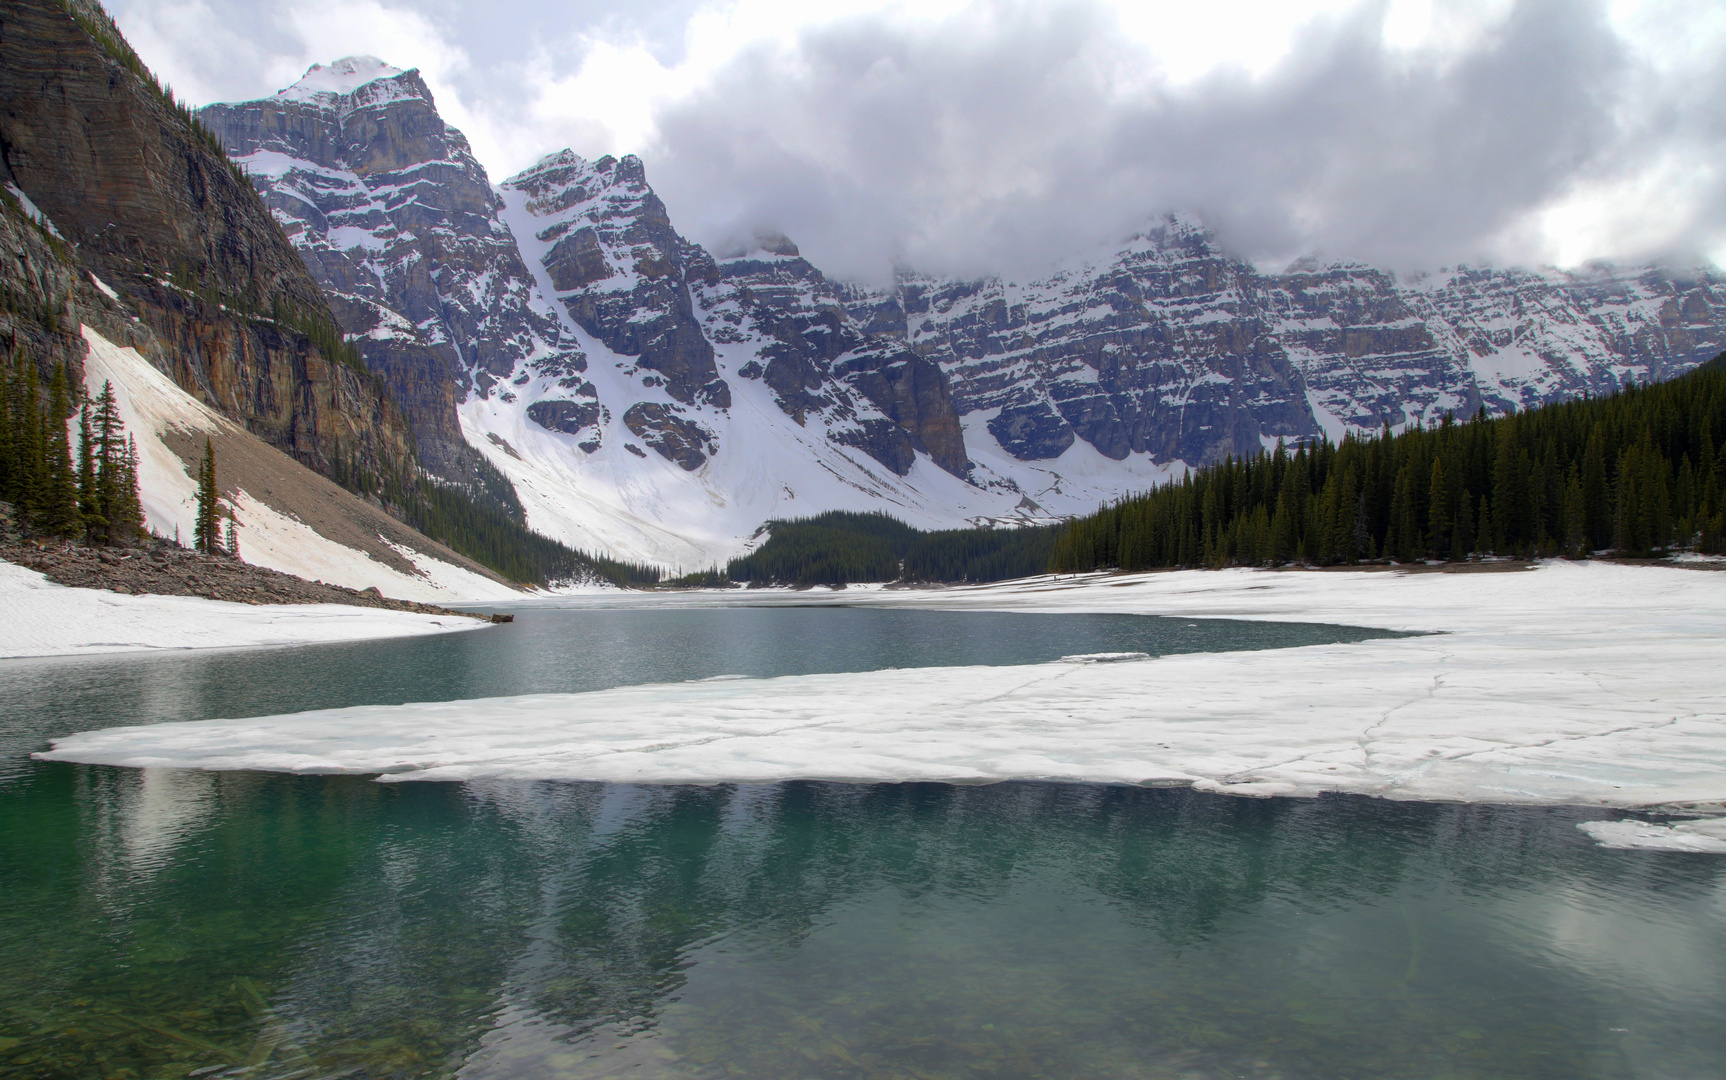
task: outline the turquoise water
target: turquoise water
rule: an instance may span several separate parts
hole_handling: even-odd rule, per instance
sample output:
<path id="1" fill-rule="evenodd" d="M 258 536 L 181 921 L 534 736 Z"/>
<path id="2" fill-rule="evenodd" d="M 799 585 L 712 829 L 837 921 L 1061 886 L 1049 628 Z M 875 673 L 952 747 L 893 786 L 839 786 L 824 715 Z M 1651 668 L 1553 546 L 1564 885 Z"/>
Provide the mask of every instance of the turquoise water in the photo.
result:
<path id="1" fill-rule="evenodd" d="M 500 680 L 534 690 L 613 685 L 668 668 L 690 677 L 963 655 L 1012 663 L 1083 651 L 1172 651 L 1191 633 L 1235 635 L 1236 645 L 1335 639 L 1348 631 L 1104 617 L 960 615 L 816 609 L 785 625 L 782 611 L 547 613 L 499 631 L 434 640 L 176 657 L 0 664 L 0 1076 L 469 1077 L 1717 1077 L 1726 1067 L 1726 859 L 1600 850 L 1573 826 L 1587 811 L 1388 803 L 1367 799 L 1241 800 L 1182 791 L 1053 784 L 649 787 L 557 783 L 377 784 L 358 778 L 116 769 L 30 762 L 26 754 L 62 732 L 101 724 L 495 693 Z"/>

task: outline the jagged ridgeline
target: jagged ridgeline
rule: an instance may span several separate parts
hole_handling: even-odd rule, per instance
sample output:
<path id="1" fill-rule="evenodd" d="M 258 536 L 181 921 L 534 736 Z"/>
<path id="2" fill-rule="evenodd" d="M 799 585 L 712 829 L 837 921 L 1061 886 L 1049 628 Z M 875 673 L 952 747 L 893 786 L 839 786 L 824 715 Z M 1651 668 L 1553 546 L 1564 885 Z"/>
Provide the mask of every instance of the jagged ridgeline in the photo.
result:
<path id="1" fill-rule="evenodd" d="M 658 581 L 658 570 L 600 559 L 532 532 L 509 481 L 480 461 L 433 475 L 424 467 L 410 421 L 342 330 L 323 292 L 241 168 L 228 158 L 218 137 L 156 78 L 95 0 L 8 0 L 0 49 L 0 179 L 25 191 L 44 217 L 18 203 L 6 187 L 4 235 L 28 265 L 0 271 L 0 348 L 23 350 L 44 378 L 56 361 L 76 380 L 83 367 L 79 323 L 138 350 L 188 392 L 276 448 L 477 562 L 517 582 L 602 578 L 626 584 Z"/>
<path id="2" fill-rule="evenodd" d="M 1726 553 L 1726 353 L 1694 372 L 1664 384 L 1629 386 L 1610 396 L 1552 405 L 1517 415 L 1390 433 L 1267 453 L 1201 468 L 1175 484 L 1119 502 L 1063 528 L 1049 568 L 1057 572 L 1185 566 L 1246 566 L 1298 562 L 1325 565 L 1383 558 L 1457 560 L 1475 555 L 1583 557 L 1601 550 L 1636 557 L 1678 550 Z"/>
<path id="3" fill-rule="evenodd" d="M 1056 535 L 1055 527 L 921 531 L 882 513 L 832 512 L 804 519 L 769 522 L 770 538 L 761 548 L 747 556 L 732 560 L 725 569 L 683 579 L 686 584 L 716 584 L 724 581 L 786 585 L 828 585 L 892 581 L 954 583 L 996 581 L 1043 573 L 1048 564 Z"/>

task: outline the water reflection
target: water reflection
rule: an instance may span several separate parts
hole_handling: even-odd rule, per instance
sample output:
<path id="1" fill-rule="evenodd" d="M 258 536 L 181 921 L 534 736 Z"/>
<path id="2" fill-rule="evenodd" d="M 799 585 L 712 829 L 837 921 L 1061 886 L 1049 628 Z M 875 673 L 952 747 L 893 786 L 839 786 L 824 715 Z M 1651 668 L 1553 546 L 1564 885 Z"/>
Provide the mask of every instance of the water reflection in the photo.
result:
<path id="1" fill-rule="evenodd" d="M 379 785 L 351 778 L 149 773 L 55 764 L 0 790 L 0 1071 L 18 1075 L 179 1075 L 213 1066 L 254 1067 L 246 1076 L 317 1075 L 358 1068 L 366 1075 L 635 1076 L 1701 1076 L 1726 1063 L 1726 918 L 1720 862 L 1705 857 L 1603 852 L 1574 830 L 1574 811 L 1393 804 L 1351 798 L 1245 801 L 1179 791 L 1034 784 L 663 788 L 565 784 Z"/>

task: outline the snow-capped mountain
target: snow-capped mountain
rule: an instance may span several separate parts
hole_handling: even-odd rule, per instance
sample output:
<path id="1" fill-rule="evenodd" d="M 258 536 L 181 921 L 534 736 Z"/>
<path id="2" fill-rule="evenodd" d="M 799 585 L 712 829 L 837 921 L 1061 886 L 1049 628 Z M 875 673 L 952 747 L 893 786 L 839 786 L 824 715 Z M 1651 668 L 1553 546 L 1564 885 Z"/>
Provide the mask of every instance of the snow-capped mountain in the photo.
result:
<path id="1" fill-rule="evenodd" d="M 1714 272 L 1598 269 L 1579 274 L 1459 269 L 1404 283 L 1366 265 L 1304 261 L 1273 275 L 1227 255 L 1198 221 L 1176 216 L 1032 282 L 938 280 L 907 273 L 884 294 L 829 280 L 778 234 L 714 254 L 680 236 L 636 157 L 587 159 L 563 149 L 494 187 L 417 75 L 367 57 L 320 66 L 271 99 L 210 107 L 202 114 L 248 171 L 330 295 L 344 326 L 414 420 L 427 465 L 441 470 L 477 449 L 513 481 L 532 527 L 578 546 L 689 569 L 744 550 L 764 520 L 836 509 L 883 510 L 924 528 L 1041 519 L 1079 512 L 1196 464 L 1286 441 L 1528 405 L 1680 372 L 1726 348 L 1726 290 Z"/>
<path id="2" fill-rule="evenodd" d="M 525 364 L 564 377 L 579 374 L 587 361 L 534 287 L 511 234 L 498 218 L 502 203 L 461 133 L 443 122 L 418 71 L 403 71 L 368 56 L 313 67 L 300 82 L 269 99 L 235 105 L 215 104 L 199 114 L 245 168 L 324 289 L 339 320 L 414 423 L 422 461 L 436 471 L 447 471 L 462 457 L 465 444 L 455 408 L 470 393 L 486 394 Z"/>

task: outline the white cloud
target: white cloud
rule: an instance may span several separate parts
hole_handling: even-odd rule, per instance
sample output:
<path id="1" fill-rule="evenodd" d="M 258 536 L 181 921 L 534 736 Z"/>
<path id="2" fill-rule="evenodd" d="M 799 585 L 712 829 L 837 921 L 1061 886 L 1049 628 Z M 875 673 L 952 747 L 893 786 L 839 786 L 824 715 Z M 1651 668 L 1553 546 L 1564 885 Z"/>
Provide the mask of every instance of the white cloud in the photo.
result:
<path id="1" fill-rule="evenodd" d="M 566 144 L 584 154 L 641 152 L 678 225 L 702 241 L 769 225 L 787 231 L 822 265 L 849 276 L 880 276 L 895 258 L 940 271 L 1024 269 L 1115 237 L 1162 210 L 1188 209 L 1204 214 L 1241 253 L 1270 261 L 1313 250 L 1411 269 L 1459 259 L 1568 262 L 1726 249 L 1726 181 L 1716 166 L 1726 143 L 1726 6 L 1711 0 L 1215 0 L 1207 5 L 1173 0 L 840 0 L 836 3 L 568 0 L 564 5 L 305 0 L 116 0 L 116 15 L 145 58 L 194 101 L 262 96 L 295 79 L 309 64 L 364 51 L 422 71 L 448 121 L 464 130 L 497 179 Z"/>

